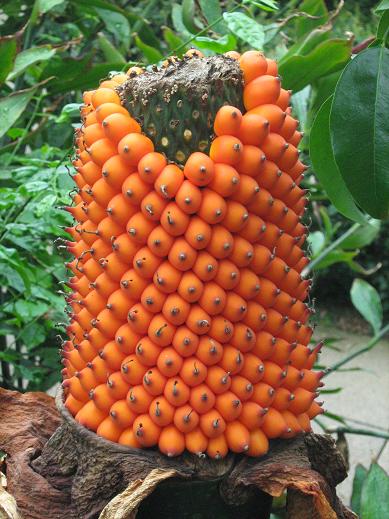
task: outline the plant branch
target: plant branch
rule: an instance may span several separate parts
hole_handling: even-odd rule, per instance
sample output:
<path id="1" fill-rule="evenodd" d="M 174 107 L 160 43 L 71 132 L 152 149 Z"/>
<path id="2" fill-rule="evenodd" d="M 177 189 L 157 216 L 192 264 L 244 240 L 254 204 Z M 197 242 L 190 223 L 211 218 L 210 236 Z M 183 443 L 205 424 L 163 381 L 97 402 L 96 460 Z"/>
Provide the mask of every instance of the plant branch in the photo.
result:
<path id="1" fill-rule="evenodd" d="M 329 374 L 338 370 L 339 368 L 353 359 L 370 350 L 374 347 L 385 334 L 389 332 L 389 323 L 381 329 L 365 346 L 354 352 L 346 356 L 341 360 L 332 365 L 331 367 L 327 368 L 327 372 L 325 373 L 324 377 L 329 375 Z"/>
<path id="2" fill-rule="evenodd" d="M 354 434 L 374 437 L 386 439 L 389 439 L 389 433 L 373 431 L 367 429 L 355 428 L 343 426 L 337 427 L 329 427 L 324 430 L 328 433 L 341 433 Z"/>
<path id="3" fill-rule="evenodd" d="M 315 258 L 313 259 L 301 273 L 304 277 L 312 271 L 328 254 L 334 250 L 344 241 L 358 229 L 362 225 L 359 223 L 355 223 L 344 233 L 340 237 L 334 241 Z"/>

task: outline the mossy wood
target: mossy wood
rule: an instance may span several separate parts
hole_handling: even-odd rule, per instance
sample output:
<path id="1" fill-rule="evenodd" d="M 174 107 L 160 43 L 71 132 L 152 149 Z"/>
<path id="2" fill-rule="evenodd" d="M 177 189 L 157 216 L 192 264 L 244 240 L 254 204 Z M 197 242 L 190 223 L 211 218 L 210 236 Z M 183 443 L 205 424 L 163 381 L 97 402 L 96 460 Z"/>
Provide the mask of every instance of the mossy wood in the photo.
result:
<path id="1" fill-rule="evenodd" d="M 303 435 L 291 440 L 274 441 L 268 454 L 260 459 L 251 459 L 231 454 L 223 460 L 217 462 L 188 455 L 170 459 L 153 450 L 146 451 L 128 448 L 102 439 L 78 424 L 63 406 L 62 391 L 57 394 L 57 411 L 53 399 L 42 393 L 19 393 L 0 389 L 0 447 L 7 455 L 4 471 L 8 482 L 7 490 L 14 496 L 22 519 L 58 519 L 69 516 L 73 519 L 146 518 L 234 518 L 269 519 L 272 496 L 279 496 L 287 488 L 287 519 L 351 519 L 357 517 L 337 499 L 335 488 L 346 476 L 344 460 L 337 450 L 331 437 L 311 434 Z"/>

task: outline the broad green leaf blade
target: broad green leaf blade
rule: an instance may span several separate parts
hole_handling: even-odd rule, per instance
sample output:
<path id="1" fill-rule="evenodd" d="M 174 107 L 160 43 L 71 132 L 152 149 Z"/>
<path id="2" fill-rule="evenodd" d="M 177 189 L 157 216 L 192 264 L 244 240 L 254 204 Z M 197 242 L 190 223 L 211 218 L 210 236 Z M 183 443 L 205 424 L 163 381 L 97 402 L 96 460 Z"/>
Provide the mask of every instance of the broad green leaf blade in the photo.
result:
<path id="1" fill-rule="evenodd" d="M 130 26 L 128 20 L 124 15 L 107 9 L 102 9 L 95 6 L 95 10 L 105 25 L 110 34 L 114 36 L 115 42 L 119 43 L 121 51 L 125 53 L 127 52 L 130 44 L 130 34 L 131 36 Z"/>
<path id="2" fill-rule="evenodd" d="M 389 476 L 378 464 L 373 463 L 363 485 L 361 499 L 361 519 L 383 519 L 389 517 Z"/>
<path id="3" fill-rule="evenodd" d="M 207 20 L 208 24 L 214 24 L 212 28 L 216 31 L 222 34 L 226 33 L 227 29 L 222 19 L 222 11 L 221 6 L 219 0 L 199 0 L 199 2 L 202 12 Z"/>
<path id="4" fill-rule="evenodd" d="M 354 281 L 350 290 L 351 300 L 355 308 L 359 311 L 363 318 L 371 324 L 375 334 L 377 334 L 382 326 L 383 314 L 383 310 L 379 294 L 374 287 L 364 280 L 356 278 Z"/>
<path id="5" fill-rule="evenodd" d="M 19 53 L 16 57 L 13 69 L 6 79 L 11 80 L 18 76 L 31 65 L 38 62 L 43 61 L 47 61 L 56 53 L 56 49 L 53 48 L 49 45 L 46 45 L 38 47 L 32 47 L 26 50 Z"/>
<path id="6" fill-rule="evenodd" d="M 319 231 L 313 231 L 308 235 L 307 239 L 312 251 L 312 256 L 315 257 L 319 254 L 324 247 L 325 245 L 325 237 L 323 232 Z"/>
<path id="7" fill-rule="evenodd" d="M 38 0 L 38 9 L 41 14 L 47 13 L 49 11 L 53 8 L 60 4 L 64 3 L 64 0 Z"/>
<path id="8" fill-rule="evenodd" d="M 172 14 L 171 14 L 173 26 L 176 31 L 184 35 L 190 35 L 189 31 L 187 29 L 184 24 L 183 19 L 182 7 L 180 4 L 174 3 L 172 6 Z"/>
<path id="9" fill-rule="evenodd" d="M 195 34 L 199 32 L 202 28 L 196 23 L 195 12 L 195 4 L 194 0 L 183 0 L 182 5 L 182 19 L 185 26 L 190 33 Z"/>
<path id="10" fill-rule="evenodd" d="M 317 17 L 316 19 L 312 19 L 302 16 L 296 20 L 296 36 L 299 37 L 311 31 L 315 28 L 319 26 L 324 24 L 328 17 L 328 11 L 326 6 L 324 0 L 304 0 L 298 7 L 299 12 L 306 13 L 313 16 Z"/>
<path id="11" fill-rule="evenodd" d="M 219 53 L 220 54 L 232 50 L 236 48 L 236 39 L 231 33 L 222 37 L 217 40 L 207 37 L 198 37 L 193 40 L 194 45 L 200 49 L 210 50 L 215 53 Z"/>
<path id="12" fill-rule="evenodd" d="M 21 91 L 4 98 L 0 99 L 0 137 L 2 137 L 7 131 L 17 120 L 26 108 L 34 93 L 37 88 L 33 88 L 26 91 Z"/>
<path id="13" fill-rule="evenodd" d="M 0 85 L 4 82 L 8 75 L 11 70 L 12 70 L 16 54 L 17 46 L 16 38 L 10 37 L 0 38 Z"/>
<path id="14" fill-rule="evenodd" d="M 368 473 L 368 470 L 359 463 L 356 467 L 353 481 L 351 501 L 351 508 L 356 514 L 360 515 L 361 503 L 361 495 L 363 484 L 365 480 Z"/>
<path id="15" fill-rule="evenodd" d="M 168 46 L 170 51 L 172 51 L 176 48 L 180 47 L 183 43 L 183 40 L 176 35 L 170 28 L 166 27 L 163 30 L 163 37 Z"/>
<path id="16" fill-rule="evenodd" d="M 360 249 L 368 245 L 373 242 L 380 232 L 381 224 L 379 220 L 371 219 L 356 230 L 347 238 L 342 242 L 341 247 L 346 250 L 355 249 Z"/>
<path id="17" fill-rule="evenodd" d="M 251 0 L 243 0 L 243 4 L 250 4 L 257 7 L 262 10 L 270 12 L 273 12 L 279 9 L 278 4 L 277 6 L 277 1 L 269 0 L 257 0 L 259 1 Z"/>
<path id="18" fill-rule="evenodd" d="M 358 251 L 351 251 L 333 250 L 326 255 L 315 267 L 315 270 L 320 270 L 328 267 L 334 264 L 339 263 L 345 263 L 350 266 L 353 264 L 353 259 L 358 253 Z"/>
<path id="19" fill-rule="evenodd" d="M 126 61 L 122 54 L 116 48 L 105 36 L 103 33 L 98 33 L 98 43 L 103 54 L 105 58 L 108 62 L 118 62 L 126 63 Z"/>
<path id="20" fill-rule="evenodd" d="M 143 42 L 137 34 L 135 37 L 135 43 L 137 47 L 141 50 L 147 60 L 150 64 L 154 64 L 163 59 L 163 57 L 159 50 L 152 47 Z"/>
<path id="21" fill-rule="evenodd" d="M 389 9 L 385 11 L 384 11 L 379 21 L 376 37 L 378 41 L 383 41 L 385 37 L 387 42 L 388 38 L 388 33 L 387 33 L 389 26 Z"/>
<path id="22" fill-rule="evenodd" d="M 376 10 L 376 12 L 384 11 L 389 9 L 389 0 L 382 0 L 375 10 Z"/>
<path id="23" fill-rule="evenodd" d="M 265 34 L 263 26 L 258 23 L 253 19 L 242 13 L 236 12 L 234 13 L 224 13 L 223 16 L 228 27 L 234 35 L 250 45 L 254 49 L 259 50 L 263 49 L 265 38 Z"/>
<path id="24" fill-rule="evenodd" d="M 296 55 L 279 64 L 279 72 L 283 79 L 283 88 L 290 89 L 296 91 L 300 90 L 315 80 L 327 75 L 344 67 L 351 55 L 351 41 L 342 39 L 332 39 L 323 42 L 306 55 Z"/>
<path id="25" fill-rule="evenodd" d="M 365 211 L 375 218 L 384 218 L 389 216 L 389 148 L 388 144 L 389 126 L 389 50 L 383 47 L 367 49 L 359 54 L 347 65 L 340 78 L 335 90 L 330 119 L 330 127 L 334 156 L 342 176 L 349 190 L 356 201 Z"/>
<path id="26" fill-rule="evenodd" d="M 311 130 L 309 148 L 310 146 L 310 155 L 314 171 L 316 175 L 326 191 L 332 203 L 340 213 L 354 221 L 362 223 L 365 221 L 364 217 L 357 207 L 341 176 L 333 156 L 332 146 L 330 138 L 329 120 L 331 108 L 332 98 L 328 98 L 318 112 L 315 119 Z"/>

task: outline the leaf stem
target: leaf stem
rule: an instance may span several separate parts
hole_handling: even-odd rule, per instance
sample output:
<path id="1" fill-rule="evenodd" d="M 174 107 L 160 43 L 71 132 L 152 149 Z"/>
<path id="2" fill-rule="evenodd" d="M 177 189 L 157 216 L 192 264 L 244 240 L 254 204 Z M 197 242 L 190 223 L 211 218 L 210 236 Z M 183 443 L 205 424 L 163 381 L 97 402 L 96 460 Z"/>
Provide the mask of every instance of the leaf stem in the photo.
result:
<path id="1" fill-rule="evenodd" d="M 338 238 L 334 241 L 315 258 L 312 260 L 302 272 L 302 276 L 304 277 L 312 271 L 328 254 L 334 250 L 344 241 L 358 229 L 362 225 L 359 223 L 355 223 L 344 233 Z"/>
<path id="2" fill-rule="evenodd" d="M 386 439 L 389 439 L 389 433 L 373 431 L 367 429 L 355 428 L 343 426 L 333 428 L 331 427 L 324 429 L 328 433 L 343 433 L 363 435 L 368 436 Z"/>
<path id="3" fill-rule="evenodd" d="M 326 376 L 333 372 L 337 371 L 340 367 L 347 363 L 351 360 L 372 349 L 379 341 L 385 334 L 389 332 L 389 323 L 381 329 L 365 346 L 354 352 L 346 356 L 341 360 L 337 362 L 327 369 L 327 371 L 324 376 Z"/>

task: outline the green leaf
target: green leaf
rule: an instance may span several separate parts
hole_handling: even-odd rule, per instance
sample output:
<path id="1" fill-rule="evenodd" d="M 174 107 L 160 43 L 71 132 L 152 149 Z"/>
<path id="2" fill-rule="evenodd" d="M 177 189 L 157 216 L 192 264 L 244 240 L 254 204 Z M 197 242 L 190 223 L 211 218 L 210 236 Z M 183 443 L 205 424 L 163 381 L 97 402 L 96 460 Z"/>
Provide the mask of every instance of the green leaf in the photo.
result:
<path id="1" fill-rule="evenodd" d="M 183 44 L 183 40 L 176 35 L 170 28 L 166 27 L 163 30 L 163 37 L 168 46 L 170 51 L 175 51 L 173 50 L 179 47 Z"/>
<path id="2" fill-rule="evenodd" d="M 351 507 L 354 512 L 359 516 L 361 507 L 361 495 L 363 484 L 365 480 L 368 473 L 368 470 L 360 464 L 358 464 L 355 469 L 355 472 L 353 481 L 351 501 Z"/>
<path id="3" fill-rule="evenodd" d="M 206 19 L 209 24 L 214 24 L 213 27 L 214 30 L 222 34 L 225 34 L 227 29 L 225 24 L 223 23 L 222 16 L 222 9 L 219 0 L 199 0 L 199 2 L 202 12 Z M 216 24 L 216 20 L 219 20 Z"/>
<path id="4" fill-rule="evenodd" d="M 172 15 L 171 13 L 173 26 L 176 31 L 184 35 L 190 35 L 183 21 L 183 19 L 182 6 L 178 4 L 174 3 L 172 6 Z"/>
<path id="5" fill-rule="evenodd" d="M 375 334 L 377 334 L 382 326 L 383 312 L 380 296 L 374 287 L 364 280 L 356 278 L 353 282 L 350 292 L 352 303 L 366 321 L 370 323 Z"/>
<path id="6" fill-rule="evenodd" d="M 326 268 L 334 264 L 339 263 L 345 263 L 349 265 L 349 266 L 353 266 L 353 261 L 354 257 L 358 254 L 358 251 L 350 251 L 334 250 L 330 252 L 315 266 L 315 270 L 318 270 Z"/>
<path id="7" fill-rule="evenodd" d="M 146 44 L 142 41 L 138 35 L 136 35 L 135 38 L 135 43 L 137 47 L 141 50 L 147 60 L 150 64 L 154 64 L 163 59 L 163 56 L 160 52 L 160 51 Z"/>
<path id="8" fill-rule="evenodd" d="M 332 203 L 340 213 L 352 220 L 362 223 L 365 221 L 364 217 L 357 207 L 345 184 L 334 159 L 330 137 L 329 122 L 332 98 L 329 98 L 322 106 L 318 112 L 315 119 L 311 130 L 309 147 L 312 164 L 315 173 L 325 190 Z"/>
<path id="9" fill-rule="evenodd" d="M 307 122 L 308 112 L 308 106 L 310 102 L 311 96 L 311 87 L 308 85 L 303 89 L 293 95 L 291 100 L 292 104 L 293 112 L 295 113 L 295 117 L 299 120 L 300 126 L 302 131 L 306 131 L 305 130 Z"/>
<path id="10" fill-rule="evenodd" d="M 182 5 L 182 20 L 186 28 L 190 33 L 195 34 L 199 32 L 203 27 L 199 26 L 196 22 L 195 13 L 195 4 L 194 0 L 183 0 Z"/>
<path id="11" fill-rule="evenodd" d="M 236 48 L 236 39 L 231 33 L 222 37 L 217 40 L 211 38 L 205 37 L 198 37 L 193 40 L 195 46 L 201 49 L 209 50 L 215 53 L 221 54 L 228 51 Z"/>
<path id="12" fill-rule="evenodd" d="M 389 76 L 389 50 L 384 47 L 367 49 L 360 53 L 347 65 L 340 78 L 335 90 L 330 119 L 330 128 L 333 146 L 334 156 L 346 185 L 357 203 L 369 214 L 375 218 L 386 218 L 389 214 L 389 148 L 388 144 L 389 124 L 389 98 L 388 94 Z M 350 139 L 350 128 L 354 130 Z"/>
<path id="13" fill-rule="evenodd" d="M 368 245 L 373 242 L 380 232 L 381 224 L 382 223 L 378 220 L 371 219 L 356 230 L 348 237 L 342 242 L 341 247 L 346 250 L 353 249 L 360 249 Z"/>
<path id="14" fill-rule="evenodd" d="M 377 32 L 376 36 L 377 40 L 383 41 L 385 37 L 388 38 L 388 33 L 387 33 L 389 26 L 389 9 L 386 11 L 384 11 L 379 21 Z"/>
<path id="15" fill-rule="evenodd" d="M 371 467 L 362 487 L 361 502 L 361 519 L 383 519 L 389 517 L 389 476 L 378 464 L 372 463 Z"/>
<path id="16" fill-rule="evenodd" d="M 23 112 L 24 112 L 36 89 L 36 87 L 28 90 L 18 92 L 10 95 L 4 98 L 0 99 L 0 137 L 2 137 L 8 130 L 17 120 Z"/>
<path id="17" fill-rule="evenodd" d="M 98 35 L 98 43 L 103 54 L 105 58 L 108 62 L 118 62 L 127 63 L 124 57 L 106 37 L 101 31 Z"/>
<path id="18" fill-rule="evenodd" d="M 342 39 L 331 39 L 321 43 L 306 55 L 295 55 L 284 61 L 279 64 L 279 71 L 283 79 L 283 88 L 290 89 L 296 91 L 300 90 L 309 84 L 318 79 L 344 67 L 351 55 L 351 41 Z"/>
<path id="19" fill-rule="evenodd" d="M 384 11 L 389 9 L 389 0 L 382 0 L 375 10 L 377 12 Z"/>
<path id="20" fill-rule="evenodd" d="M 250 45 L 253 49 L 262 50 L 264 45 L 265 37 L 265 32 L 263 26 L 258 23 L 253 19 L 242 13 L 238 12 L 232 13 L 224 13 L 223 17 L 228 27 L 234 35 Z"/>
<path id="21" fill-rule="evenodd" d="M 119 43 L 121 47 L 122 52 L 126 53 L 129 47 L 130 43 L 130 27 L 129 23 L 127 19 L 123 14 L 113 11 L 106 9 L 102 9 L 95 6 L 95 10 L 98 14 L 100 18 L 104 23 L 107 29 L 107 31 L 115 37 L 115 41 Z"/>
<path id="22" fill-rule="evenodd" d="M 49 45 L 45 45 L 37 47 L 32 47 L 26 50 L 19 53 L 16 57 L 13 69 L 6 79 L 11 80 L 18 76 L 26 69 L 33 64 L 39 62 L 48 60 L 56 53 L 56 49 L 54 49 Z"/>
<path id="23" fill-rule="evenodd" d="M 64 0 L 38 0 L 38 11 L 42 14 L 46 13 L 56 6 L 61 4 L 64 3 Z"/>
<path id="24" fill-rule="evenodd" d="M 12 70 L 16 54 L 17 46 L 16 38 L 12 37 L 4 37 L 0 39 L 0 85 L 4 82 L 8 75 L 11 70 Z"/>
<path id="25" fill-rule="evenodd" d="M 298 7 L 299 12 L 304 12 L 313 16 L 319 17 L 316 19 L 310 19 L 302 16 L 296 20 L 296 36 L 299 37 L 313 30 L 314 28 L 324 24 L 328 17 L 328 11 L 325 4 L 324 0 L 304 0 Z"/>
<path id="26" fill-rule="evenodd" d="M 323 250 L 326 241 L 324 233 L 320 231 L 314 231 L 309 234 L 307 239 L 312 251 L 312 256 L 315 257 Z"/>
<path id="27" fill-rule="evenodd" d="M 259 1 L 251 0 L 243 0 L 243 4 L 250 4 L 262 10 L 270 12 L 273 12 L 279 9 L 276 1 L 270 0 L 257 0 Z"/>

